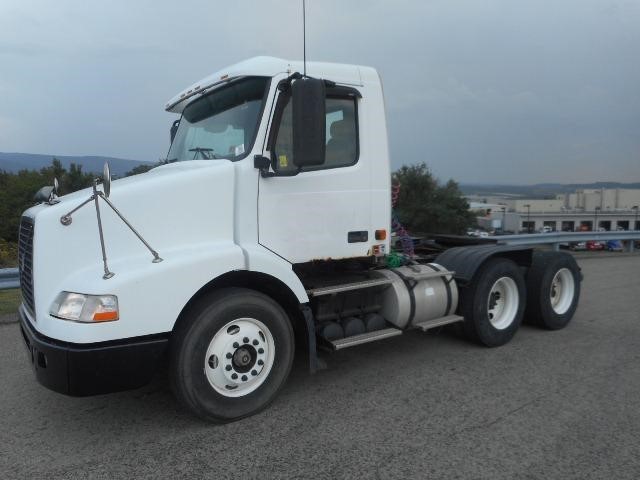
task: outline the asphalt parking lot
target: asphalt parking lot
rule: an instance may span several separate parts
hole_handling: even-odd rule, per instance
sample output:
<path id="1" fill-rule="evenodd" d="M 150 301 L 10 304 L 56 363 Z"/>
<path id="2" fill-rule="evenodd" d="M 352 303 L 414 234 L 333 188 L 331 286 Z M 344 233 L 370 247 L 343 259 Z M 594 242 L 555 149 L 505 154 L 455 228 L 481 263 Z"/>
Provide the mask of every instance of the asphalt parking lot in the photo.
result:
<path id="1" fill-rule="evenodd" d="M 448 333 L 430 334 L 415 332 L 327 356 L 328 369 L 312 377 L 306 374 L 304 358 L 298 358 L 285 390 L 268 410 L 251 418 L 223 426 L 205 424 L 179 409 L 163 376 L 141 390 L 96 397 L 70 398 L 49 391 L 35 383 L 17 324 L 0 324 L 0 478 L 323 478 L 415 478 L 640 479 L 640 255 L 579 258 L 585 277 L 580 308 L 567 329 L 551 333 L 524 325 L 510 344 L 496 349 L 480 348 Z"/>

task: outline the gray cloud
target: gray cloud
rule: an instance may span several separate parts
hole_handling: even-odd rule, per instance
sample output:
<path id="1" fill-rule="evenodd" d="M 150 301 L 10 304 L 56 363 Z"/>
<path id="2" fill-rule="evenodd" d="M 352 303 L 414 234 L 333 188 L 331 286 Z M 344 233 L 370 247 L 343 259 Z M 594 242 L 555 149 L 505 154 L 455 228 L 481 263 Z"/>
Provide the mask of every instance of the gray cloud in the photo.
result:
<path id="1" fill-rule="evenodd" d="M 640 31 L 640 4 L 632 1 L 579 0 L 516 2 L 508 0 L 355 1 L 307 0 L 308 55 L 311 59 L 374 65 L 381 73 L 385 86 L 393 167 L 425 160 L 438 176 L 462 181 L 527 183 L 541 181 L 640 180 Z M 162 111 L 163 103 L 182 88 L 220 68 L 250 56 L 265 54 L 297 59 L 302 54 L 299 0 L 246 1 L 223 3 L 207 1 L 159 2 L 129 2 L 37 1 L 5 0 L 0 7 L 0 129 L 0 151 L 70 154 L 101 154 L 153 161 L 166 153 L 170 116 Z"/>

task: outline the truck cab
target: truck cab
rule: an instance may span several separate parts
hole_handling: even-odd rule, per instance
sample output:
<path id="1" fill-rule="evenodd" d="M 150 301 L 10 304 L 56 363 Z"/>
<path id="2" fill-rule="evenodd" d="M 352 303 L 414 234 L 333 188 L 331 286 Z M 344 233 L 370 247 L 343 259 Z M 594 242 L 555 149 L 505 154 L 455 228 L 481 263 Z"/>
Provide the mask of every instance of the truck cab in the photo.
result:
<path id="1" fill-rule="evenodd" d="M 186 88 L 164 105 L 167 111 L 180 116 L 171 127 L 171 143 L 165 163 L 144 174 L 112 181 L 107 170 L 91 189 L 49 199 L 23 213 L 20 235 L 20 272 L 24 303 L 20 306 L 21 326 L 38 381 L 61 393 L 81 396 L 133 388 L 147 383 L 163 364 L 168 363 L 170 383 L 180 402 L 197 415 L 212 421 L 230 421 L 257 412 L 275 398 L 291 368 L 297 339 L 307 353 L 311 372 L 319 368 L 318 348 L 336 350 L 398 335 L 409 328 L 429 329 L 453 323 L 462 324 L 469 337 L 493 347 L 512 339 L 525 313 L 525 298 L 531 297 L 541 323 L 548 328 L 560 328 L 568 323 L 578 303 L 580 276 L 571 258 L 555 253 L 540 273 L 532 249 L 494 246 L 452 248 L 438 256 L 406 258 L 398 268 L 386 268 L 391 236 L 390 168 L 382 84 L 377 72 L 371 67 L 311 62 L 307 64 L 260 56 L 228 67 Z M 550 262 L 555 270 L 548 279 Z"/>

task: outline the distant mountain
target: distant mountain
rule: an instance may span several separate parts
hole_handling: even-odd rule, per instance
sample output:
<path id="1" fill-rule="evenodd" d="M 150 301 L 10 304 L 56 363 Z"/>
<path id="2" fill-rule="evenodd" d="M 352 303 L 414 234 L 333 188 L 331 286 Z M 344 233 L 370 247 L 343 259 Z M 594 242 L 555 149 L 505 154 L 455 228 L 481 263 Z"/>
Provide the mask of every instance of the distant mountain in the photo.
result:
<path id="1" fill-rule="evenodd" d="M 71 163 L 82 165 L 83 171 L 87 172 L 102 173 L 104 162 L 108 161 L 113 175 L 117 176 L 121 176 L 135 167 L 144 164 L 153 164 L 157 162 L 143 162 L 132 160 L 109 157 L 97 156 L 66 156 L 22 153 L 6 153 L 0 152 L 0 170 L 3 170 L 14 173 L 20 170 L 39 170 L 42 168 L 50 166 L 54 157 L 61 161 L 62 166 L 68 169 Z"/>
<path id="2" fill-rule="evenodd" d="M 579 189 L 599 189 L 603 188 L 612 189 L 640 189 L 640 182 L 628 183 L 600 181 L 601 182 L 568 184 L 552 183 L 544 183 L 529 185 L 502 185 L 460 184 L 461 191 L 466 195 L 493 196 L 509 196 L 535 199 L 536 198 L 548 198 L 560 193 L 571 193 Z"/>

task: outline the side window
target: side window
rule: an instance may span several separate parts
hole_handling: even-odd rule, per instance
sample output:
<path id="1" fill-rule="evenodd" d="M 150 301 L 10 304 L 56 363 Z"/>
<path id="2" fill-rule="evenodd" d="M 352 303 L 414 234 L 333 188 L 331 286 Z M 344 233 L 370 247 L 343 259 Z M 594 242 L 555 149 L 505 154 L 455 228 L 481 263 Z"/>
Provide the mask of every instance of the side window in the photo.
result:
<path id="1" fill-rule="evenodd" d="M 304 171 L 350 166 L 356 163 L 358 159 L 357 99 L 353 97 L 327 97 L 326 102 L 326 142 L 325 164 L 317 166 L 304 168 Z M 272 154 L 274 170 L 281 173 L 295 172 L 297 168 L 293 162 L 292 127 L 292 120 L 291 103 L 288 98 L 280 116 Z"/>
<path id="2" fill-rule="evenodd" d="M 357 161 L 358 148 L 357 147 L 357 129 L 355 99 L 351 98 L 347 99 L 328 98 L 326 101 L 326 139 L 325 168 L 331 168 L 352 165 Z"/>

